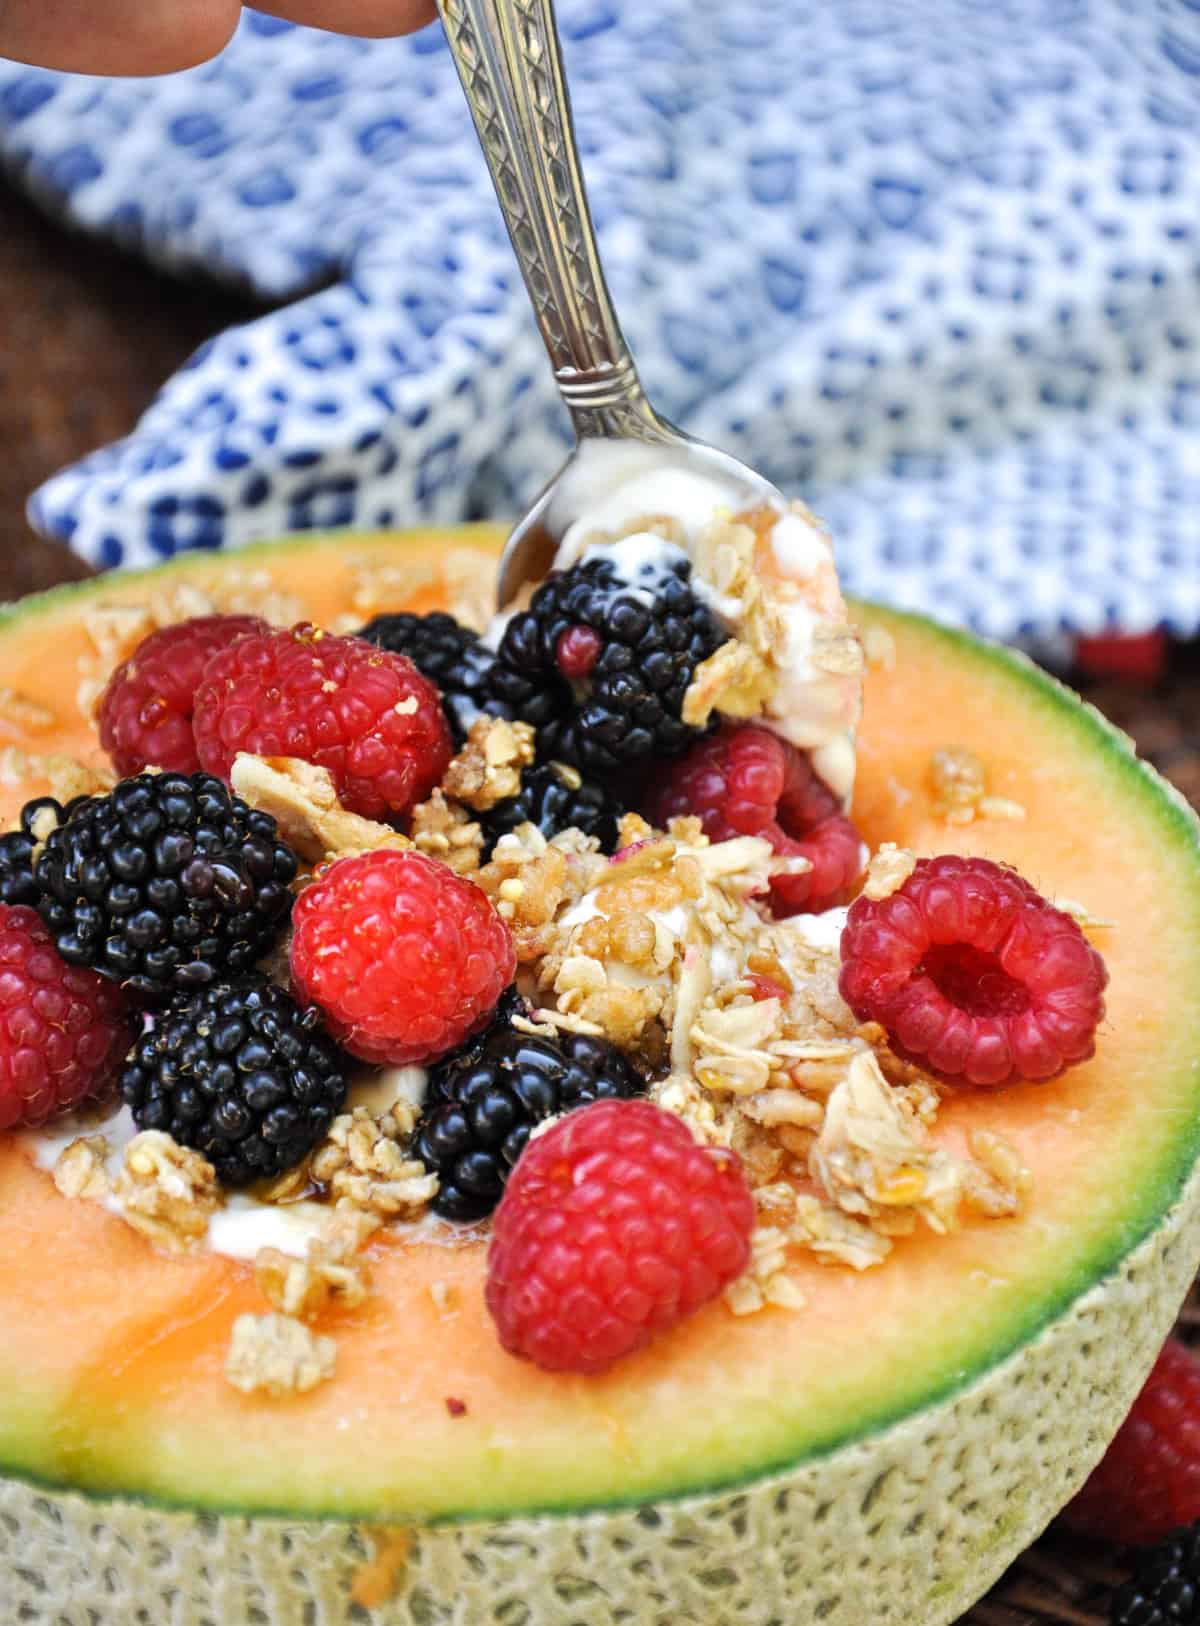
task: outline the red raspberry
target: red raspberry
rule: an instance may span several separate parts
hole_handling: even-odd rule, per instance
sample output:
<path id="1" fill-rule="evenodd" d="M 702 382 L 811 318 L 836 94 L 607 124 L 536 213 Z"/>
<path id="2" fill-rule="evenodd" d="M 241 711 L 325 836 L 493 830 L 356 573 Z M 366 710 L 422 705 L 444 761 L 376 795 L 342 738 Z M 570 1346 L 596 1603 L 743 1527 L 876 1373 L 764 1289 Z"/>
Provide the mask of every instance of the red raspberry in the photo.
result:
<path id="1" fill-rule="evenodd" d="M 547 1369 L 597 1373 L 687 1317 L 742 1273 L 748 1263 L 755 1208 L 735 1153 L 698 1144 L 680 1119 L 645 1101 L 603 1100 L 571 1112 L 530 1144 L 518 1160 L 495 1214 L 486 1285 L 486 1302 L 505 1350 Z"/>
<path id="2" fill-rule="evenodd" d="M 25 906 L 0 905 L 0 1129 L 38 1125 L 112 1085 L 136 1036 L 125 995 L 118 985 L 87 968 L 69 966 L 57 953 L 48 930 L 34 909 Z"/>
<path id="3" fill-rule="evenodd" d="M 454 1048 L 485 1021 L 516 972 L 515 951 L 509 929 L 480 889 L 442 864 L 413 851 L 382 849 L 337 861 L 300 893 L 294 908 L 290 966 L 298 997 L 321 1008 L 330 1029 L 355 1056 L 376 1064 L 427 1063 Z"/>
<path id="4" fill-rule="evenodd" d="M 1132 1409 L 1101 1461 L 1064 1512 L 1064 1521 L 1078 1531 L 1119 1544 L 1151 1543 L 1200 1517 L 1200 1364 L 1183 1344 L 1173 1338 L 1166 1343 Z"/>
<path id="5" fill-rule="evenodd" d="M 244 638 L 210 658 L 195 701 L 194 730 L 201 766 L 227 781 L 237 752 L 300 758 L 329 770 L 343 805 L 371 819 L 388 819 L 404 814 L 438 785 L 453 753 L 437 690 L 408 659 L 355 637 L 328 636 L 304 624 Z"/>
<path id="6" fill-rule="evenodd" d="M 98 719 L 101 743 L 122 778 L 134 775 L 147 765 L 191 774 L 200 768 L 192 727 L 193 706 L 204 668 L 211 655 L 246 634 L 269 632 L 268 623 L 252 615 L 215 615 L 189 619 L 152 632 L 112 674 L 101 698 Z"/>
<path id="7" fill-rule="evenodd" d="M 1095 678 L 1111 677 L 1125 679 L 1148 687 L 1156 683 L 1164 676 L 1169 656 L 1169 641 L 1166 633 L 1159 629 L 1139 634 L 1110 633 L 1078 638 L 1075 645 L 1075 664 L 1081 672 Z"/>
<path id="8" fill-rule="evenodd" d="M 1048 1079 L 1093 1054 L 1095 1032 L 1104 1014 L 1105 964 L 1071 917 L 1052 906 L 1015 872 L 986 859 L 945 856 L 919 860 L 912 874 L 894 894 L 876 902 L 861 896 L 852 904 L 841 940 L 841 993 L 859 1020 L 882 1023 L 896 1049 L 942 1076 L 984 1085 Z"/>
<path id="9" fill-rule="evenodd" d="M 765 837 L 777 854 L 807 858 L 813 867 L 805 873 L 775 876 L 770 887 L 776 915 L 814 912 L 829 905 L 858 875 L 862 866 L 861 840 L 832 792 L 816 775 L 808 758 L 789 743 L 758 724 L 732 724 L 701 740 L 685 756 L 670 764 L 662 781 L 652 789 L 644 815 L 663 828 L 671 817 L 697 815 L 710 839 L 720 841 L 744 834 Z"/>

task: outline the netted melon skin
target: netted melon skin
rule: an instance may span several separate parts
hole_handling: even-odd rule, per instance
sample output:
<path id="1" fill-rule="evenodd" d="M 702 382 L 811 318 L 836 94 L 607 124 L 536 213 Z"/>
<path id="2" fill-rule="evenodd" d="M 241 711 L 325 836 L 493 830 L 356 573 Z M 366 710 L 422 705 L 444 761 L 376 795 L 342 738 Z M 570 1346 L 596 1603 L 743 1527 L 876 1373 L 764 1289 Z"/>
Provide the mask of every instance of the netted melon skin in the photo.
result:
<path id="1" fill-rule="evenodd" d="M 1043 1528 L 1097 1460 L 1151 1366 L 1200 1261 L 1200 1173 L 1194 1170 L 1180 1198 L 1149 1238 L 1022 1348 L 944 1401 L 832 1454 L 733 1490 L 609 1513 L 492 1521 L 414 1530 L 408 1563 L 392 1600 L 369 1610 L 351 1600 L 351 1586 L 372 1549 L 360 1530 L 343 1523 L 188 1514 L 0 1481 L 0 1622 L 14 1626 L 362 1626 L 804 1626 L 813 1621 L 842 1626 L 948 1626 Z"/>

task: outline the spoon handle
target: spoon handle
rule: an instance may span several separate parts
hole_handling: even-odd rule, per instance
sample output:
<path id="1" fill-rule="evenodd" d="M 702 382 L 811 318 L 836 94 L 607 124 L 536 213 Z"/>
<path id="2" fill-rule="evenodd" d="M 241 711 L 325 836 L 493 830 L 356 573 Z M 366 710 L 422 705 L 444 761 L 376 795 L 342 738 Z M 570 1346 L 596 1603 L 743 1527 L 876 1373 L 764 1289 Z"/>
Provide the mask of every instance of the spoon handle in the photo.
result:
<path id="1" fill-rule="evenodd" d="M 437 0 L 449 43 L 557 383 L 579 437 L 659 439 L 665 431 L 644 394 L 605 283 L 581 171 L 552 0 Z"/>

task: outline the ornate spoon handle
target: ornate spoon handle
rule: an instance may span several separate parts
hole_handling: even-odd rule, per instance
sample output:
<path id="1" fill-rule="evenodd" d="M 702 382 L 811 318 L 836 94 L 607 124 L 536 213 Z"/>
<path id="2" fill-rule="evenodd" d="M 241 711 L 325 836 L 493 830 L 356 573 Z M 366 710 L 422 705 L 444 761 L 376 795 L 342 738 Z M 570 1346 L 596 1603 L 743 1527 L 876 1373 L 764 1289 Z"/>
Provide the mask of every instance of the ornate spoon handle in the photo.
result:
<path id="1" fill-rule="evenodd" d="M 438 0 L 440 13 L 519 264 L 559 387 L 579 437 L 658 439 L 664 430 L 645 396 L 605 284 L 581 173 L 552 0 Z"/>

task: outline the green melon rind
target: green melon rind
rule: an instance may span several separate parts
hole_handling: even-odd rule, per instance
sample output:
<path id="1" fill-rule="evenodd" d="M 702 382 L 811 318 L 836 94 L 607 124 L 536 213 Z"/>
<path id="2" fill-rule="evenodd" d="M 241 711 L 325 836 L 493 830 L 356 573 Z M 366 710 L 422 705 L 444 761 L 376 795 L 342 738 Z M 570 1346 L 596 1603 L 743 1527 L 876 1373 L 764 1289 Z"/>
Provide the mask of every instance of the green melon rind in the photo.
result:
<path id="1" fill-rule="evenodd" d="M 128 1501 L 40 1491 L 18 1480 L 0 1480 L 0 1617 L 48 1626 L 75 1619 L 101 1626 L 170 1619 L 171 1626 L 360 1626 L 365 1618 L 385 1626 L 756 1626 L 826 1621 L 835 1626 L 949 1626 L 1040 1532 L 1094 1464 L 1144 1379 L 1194 1273 L 1200 1249 L 1200 1172 L 1195 1172 L 1162 1224 L 1121 1263 L 1025 1346 L 942 1402 L 864 1440 L 736 1489 L 633 1509 L 420 1528 L 394 1599 L 366 1616 L 349 1601 L 354 1578 L 369 1549 L 358 1531 L 340 1521 L 183 1514 Z"/>
<path id="2" fill-rule="evenodd" d="M 852 1430 L 841 1426 L 832 1434 L 757 1460 L 753 1468 L 654 1492 L 658 1496 L 690 1496 L 723 1491 L 828 1455 L 951 1397 L 967 1382 L 993 1368 L 1055 1319 L 1081 1293 L 1113 1269 L 1124 1255 L 1150 1233 L 1177 1194 L 1200 1154 L 1200 1109 L 1192 1114 L 1150 1172 L 1139 1180 L 1137 1204 L 1125 1210 L 1119 1228 L 1110 1229 L 1045 1291 L 1033 1293 L 1019 1314 L 989 1324 L 986 1352 L 940 1373 L 904 1374 L 879 1405 L 861 1411 Z M 989 683 L 1001 678 L 1018 685 L 1025 699 L 1053 711 L 1057 726 L 1074 731 L 1089 754 L 1104 758 L 1125 795 L 1134 796 L 1145 816 L 1181 854 L 1193 894 L 1197 937 L 1200 942 L 1200 822 L 1183 798 L 1135 755 L 1128 740 L 1091 707 L 1020 654 L 906 612 L 874 609 L 874 615 L 919 628 L 922 636 L 942 641 L 955 665 L 974 664 Z M 58 588 L 8 608 L 0 616 L 0 633 L 14 621 L 72 606 L 98 586 L 85 582 Z M 147 1505 L 167 1508 L 204 1506 L 214 1512 L 294 1516 L 298 1509 L 259 1504 L 240 1508 L 233 1499 L 191 1496 L 186 1503 L 162 1490 L 137 1495 Z M 284 551 L 306 551 L 345 544 L 336 537 L 317 536 L 255 544 L 238 551 L 238 562 L 252 563 Z M 6 1471 L 48 1488 L 62 1487 L 62 1480 L 12 1456 L 0 1462 Z M 206 561 L 187 556 L 144 572 L 121 574 L 120 583 L 185 572 Z M 440 1515 L 436 1523 L 504 1517 L 508 1507 L 484 1505 L 462 1514 Z M 570 1502 L 526 1504 L 525 1513 L 567 1516 L 581 1507 L 579 1499 Z M 636 1506 L 636 1499 L 604 1494 L 582 1504 L 601 1509 Z M 88 1494 L 131 1496 L 127 1486 L 98 1478 Z M 1200 1043 L 1188 1090 L 1180 1093 L 1200 1105 Z M 320 1515 L 344 1519 L 370 1516 L 371 1509 L 322 1510 Z M 355 547 L 371 543 L 373 536 L 354 534 Z M 471 542 L 470 528 L 455 533 L 456 541 Z M 495 536 L 493 527 L 480 526 L 480 538 Z"/>

